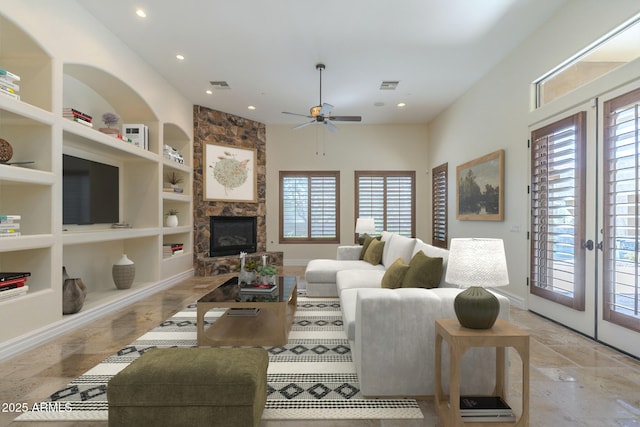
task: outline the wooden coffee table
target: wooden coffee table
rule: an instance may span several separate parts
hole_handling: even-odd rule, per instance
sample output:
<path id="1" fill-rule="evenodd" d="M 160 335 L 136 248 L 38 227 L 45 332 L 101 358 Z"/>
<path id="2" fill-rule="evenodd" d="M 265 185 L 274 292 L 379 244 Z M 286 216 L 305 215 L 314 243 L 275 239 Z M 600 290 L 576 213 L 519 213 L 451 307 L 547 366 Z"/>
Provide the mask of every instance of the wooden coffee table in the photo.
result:
<path id="1" fill-rule="evenodd" d="M 273 293 L 265 294 L 260 294 L 238 287 L 238 277 L 232 278 L 221 284 L 202 297 L 197 302 L 197 338 L 198 346 L 280 346 L 286 344 L 296 310 L 297 300 L 297 282 L 295 276 L 281 276 L 276 278 L 276 289 Z M 213 308 L 228 308 L 212 325 L 205 325 L 204 320 L 206 313 Z M 254 308 L 260 309 L 256 315 L 232 316 L 233 309 Z"/>

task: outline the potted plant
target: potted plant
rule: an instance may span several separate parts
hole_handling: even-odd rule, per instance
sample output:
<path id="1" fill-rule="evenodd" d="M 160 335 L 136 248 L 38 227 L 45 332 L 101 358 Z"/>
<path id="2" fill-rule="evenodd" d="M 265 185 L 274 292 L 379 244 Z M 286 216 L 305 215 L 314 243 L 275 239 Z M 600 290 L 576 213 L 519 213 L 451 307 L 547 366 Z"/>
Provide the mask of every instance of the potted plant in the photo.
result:
<path id="1" fill-rule="evenodd" d="M 183 193 L 183 189 L 177 184 L 183 183 L 183 179 L 180 175 L 175 172 L 171 172 L 166 175 L 166 177 L 167 181 L 174 192 L 179 193 Z"/>
<path id="2" fill-rule="evenodd" d="M 178 211 L 175 209 L 169 209 L 166 220 L 166 226 L 169 227 L 177 227 L 178 225 L 178 216 L 177 218 Z"/>
<path id="3" fill-rule="evenodd" d="M 261 277 L 261 283 L 266 284 L 275 284 L 275 278 L 277 271 L 277 266 L 273 264 L 269 264 L 258 267 L 258 271 Z"/>

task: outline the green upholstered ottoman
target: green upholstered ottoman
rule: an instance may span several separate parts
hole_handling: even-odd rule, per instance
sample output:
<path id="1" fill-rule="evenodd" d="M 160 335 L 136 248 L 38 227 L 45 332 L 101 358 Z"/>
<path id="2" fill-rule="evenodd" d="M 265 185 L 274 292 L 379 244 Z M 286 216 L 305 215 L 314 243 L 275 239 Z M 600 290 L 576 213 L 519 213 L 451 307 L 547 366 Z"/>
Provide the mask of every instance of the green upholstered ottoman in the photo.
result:
<path id="1" fill-rule="evenodd" d="M 268 364 L 268 352 L 262 348 L 171 348 L 153 349 L 144 354 L 112 378 L 108 383 L 107 394 L 109 409 L 109 426 L 233 426 L 246 427 L 259 425 L 267 396 L 266 375 Z"/>

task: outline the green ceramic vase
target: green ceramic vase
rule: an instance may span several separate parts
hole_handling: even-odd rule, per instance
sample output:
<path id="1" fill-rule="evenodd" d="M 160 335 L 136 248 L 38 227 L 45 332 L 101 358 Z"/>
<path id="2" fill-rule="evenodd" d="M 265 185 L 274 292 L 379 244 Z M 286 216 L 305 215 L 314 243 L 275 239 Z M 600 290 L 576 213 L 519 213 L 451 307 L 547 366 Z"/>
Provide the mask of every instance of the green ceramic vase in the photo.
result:
<path id="1" fill-rule="evenodd" d="M 498 299 L 491 293 L 480 287 L 472 286 L 457 295 L 454 301 L 454 309 L 460 324 L 464 327 L 472 329 L 490 329 L 493 325 L 499 314 L 500 306 Z"/>

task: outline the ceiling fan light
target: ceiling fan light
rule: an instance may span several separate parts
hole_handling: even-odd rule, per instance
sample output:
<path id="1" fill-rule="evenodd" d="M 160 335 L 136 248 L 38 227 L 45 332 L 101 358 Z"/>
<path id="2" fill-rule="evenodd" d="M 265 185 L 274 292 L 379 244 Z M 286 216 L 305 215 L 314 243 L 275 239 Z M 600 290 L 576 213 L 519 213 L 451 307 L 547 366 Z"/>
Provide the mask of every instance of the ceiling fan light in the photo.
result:
<path id="1" fill-rule="evenodd" d="M 310 108 L 310 115 L 313 117 L 318 117 L 322 108 L 323 107 L 319 105 Z"/>

